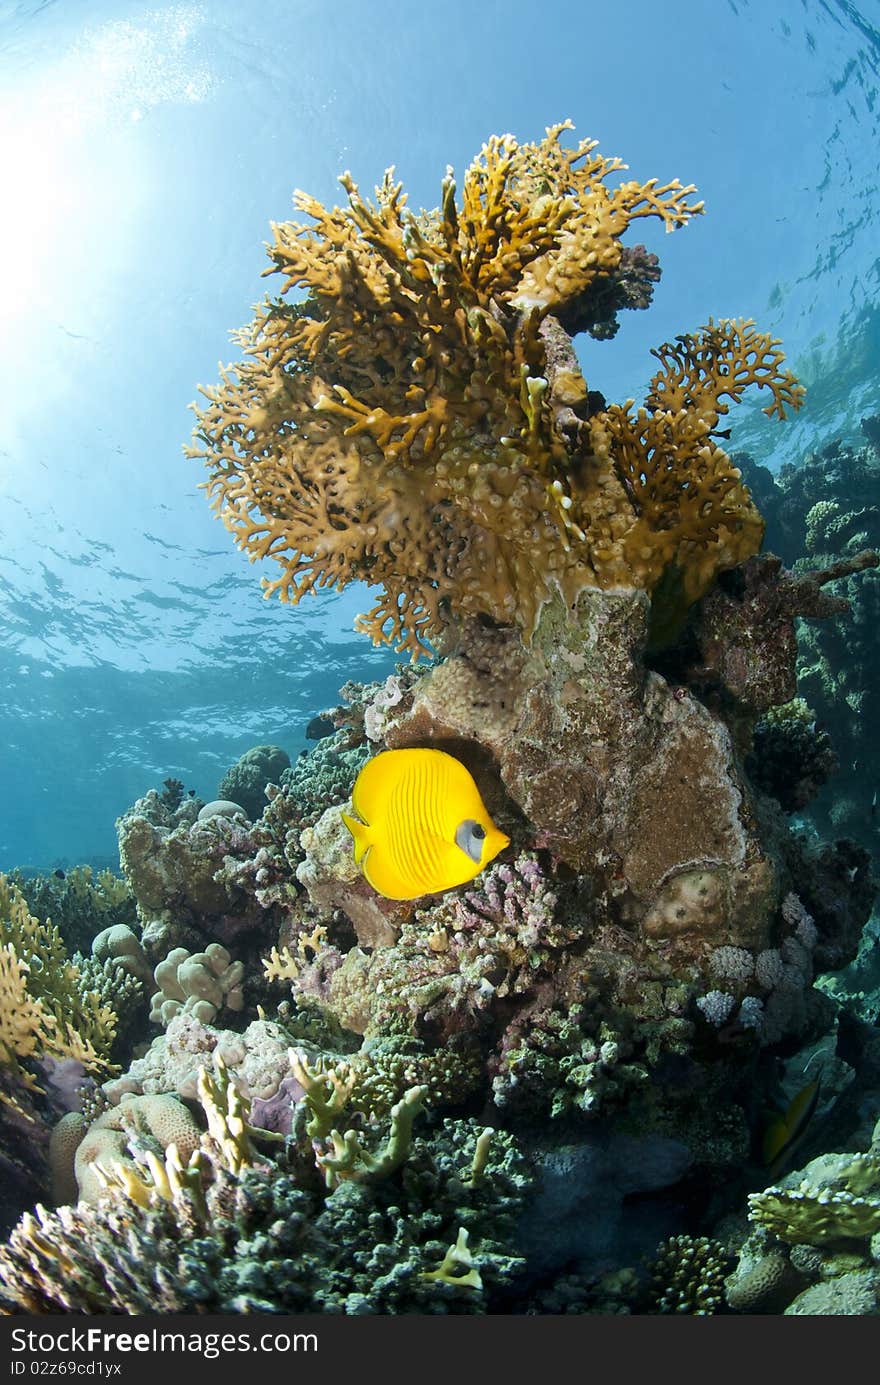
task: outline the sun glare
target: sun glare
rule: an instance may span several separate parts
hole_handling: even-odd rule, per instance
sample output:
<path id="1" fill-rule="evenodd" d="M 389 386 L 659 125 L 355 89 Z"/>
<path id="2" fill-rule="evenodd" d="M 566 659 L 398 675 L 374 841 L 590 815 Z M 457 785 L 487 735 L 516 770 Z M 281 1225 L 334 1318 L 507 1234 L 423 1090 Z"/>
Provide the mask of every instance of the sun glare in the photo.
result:
<path id="1" fill-rule="evenodd" d="M 215 79 L 199 54 L 196 38 L 205 21 L 200 7 L 145 9 L 134 18 L 96 26 L 48 62 L 23 68 L 20 76 L 5 73 L 0 96 L 0 167 L 2 171 L 4 212 L 0 222 L 0 328 L 4 351 L 15 351 L 18 332 L 26 332 L 36 313 L 70 311 L 71 302 L 87 301 L 92 277 L 106 248 L 115 243 L 145 191 L 137 182 L 148 174 L 131 129 L 161 104 L 202 102 L 210 93 Z"/>

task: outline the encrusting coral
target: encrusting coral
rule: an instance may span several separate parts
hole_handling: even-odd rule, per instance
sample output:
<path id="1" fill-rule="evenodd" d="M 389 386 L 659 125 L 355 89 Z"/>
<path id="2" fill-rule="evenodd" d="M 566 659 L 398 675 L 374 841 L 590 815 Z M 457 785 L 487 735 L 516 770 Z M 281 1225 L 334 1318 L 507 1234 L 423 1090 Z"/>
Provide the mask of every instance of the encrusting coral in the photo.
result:
<path id="1" fill-rule="evenodd" d="M 678 612 L 704 592 L 717 572 L 758 551 L 764 526 L 735 468 L 713 437 L 720 419 L 751 385 L 771 391 L 766 413 L 782 418 L 803 399 L 775 341 L 748 322 L 718 322 L 657 349 L 658 367 L 643 407 L 595 407 L 566 332 L 601 315 L 588 310 L 617 282 L 625 256 L 620 237 L 642 217 L 657 218 L 670 232 L 703 210 L 679 180 L 607 183 L 625 164 L 598 154 L 594 140 L 563 148 L 564 121 L 536 145 L 493 136 L 465 173 L 460 206 L 450 169 L 437 212 L 412 215 L 390 169 L 370 206 L 347 173 L 341 180 L 350 205 L 329 210 L 302 192 L 294 200 L 312 223 L 276 223 L 269 253 L 284 288 L 236 338 L 249 358 L 207 389 L 191 454 L 206 461 L 212 505 L 252 560 L 273 557 L 283 570 L 265 589 L 295 603 L 309 590 L 364 580 L 384 593 L 358 627 L 416 657 L 448 627 L 450 617 L 489 617 L 531 636 L 554 587 L 570 607 L 584 587 L 663 590 L 665 605 Z"/>

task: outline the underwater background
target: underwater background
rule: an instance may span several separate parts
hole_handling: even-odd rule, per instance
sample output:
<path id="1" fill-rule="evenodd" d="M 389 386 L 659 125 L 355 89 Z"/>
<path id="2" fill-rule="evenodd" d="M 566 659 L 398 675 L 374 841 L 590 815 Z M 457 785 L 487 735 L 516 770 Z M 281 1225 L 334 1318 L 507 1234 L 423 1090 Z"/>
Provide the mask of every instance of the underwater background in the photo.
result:
<path id="1" fill-rule="evenodd" d="M 114 818 L 148 787 L 172 775 L 210 799 L 223 772 L 254 742 L 279 743 L 295 758 L 311 716 L 336 702 L 341 683 L 392 673 L 396 656 L 352 632 L 353 617 L 371 602 L 363 588 L 321 593 L 293 610 L 261 598 L 257 576 L 232 546 L 198 489 L 203 469 L 180 454 L 194 424 L 186 406 L 236 351 L 228 339 L 267 288 L 261 276 L 270 221 L 289 218 L 294 186 L 332 204 L 345 169 L 368 191 L 393 162 L 415 208 L 433 206 L 447 163 L 460 173 L 490 131 L 530 139 L 563 117 L 629 164 L 632 176 L 693 181 L 708 211 L 678 236 L 641 222 L 639 236 L 662 260 L 651 312 L 627 314 L 616 338 L 590 347 L 587 383 L 610 399 L 640 398 L 653 365 L 649 348 L 712 317 L 751 317 L 783 342 L 788 361 L 808 389 L 806 406 L 785 427 L 764 424 L 758 398 L 736 411 L 731 442 L 774 470 L 835 438 L 861 442 L 860 419 L 880 410 L 878 286 L 878 20 L 875 7 L 828 0 L 680 1 L 675 6 L 579 4 L 448 4 L 441 20 L 403 5 L 270 0 L 258 10 L 214 0 L 204 5 L 4 3 L 0 12 L 0 125 L 6 198 L 0 245 L 4 425 L 0 448 L 0 818 L 0 869 L 114 862 Z"/>
<path id="2" fill-rule="evenodd" d="M 880 1300 L 879 812 L 880 346 L 877 166 L 880 13 L 844 0 L 683 0 L 675 4 L 447 4 L 439 17 L 394 3 L 0 4 L 0 307 L 4 423 L 0 445 L 0 1237 L 0 1313 L 876 1314 Z"/>

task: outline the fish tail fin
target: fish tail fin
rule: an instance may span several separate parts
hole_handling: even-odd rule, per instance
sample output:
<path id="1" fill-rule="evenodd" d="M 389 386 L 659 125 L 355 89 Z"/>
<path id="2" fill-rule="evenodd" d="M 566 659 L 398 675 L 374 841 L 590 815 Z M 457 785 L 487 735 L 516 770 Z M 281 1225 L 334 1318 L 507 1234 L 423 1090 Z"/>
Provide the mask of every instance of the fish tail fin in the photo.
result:
<path id="1" fill-rule="evenodd" d="M 341 816 L 342 820 L 354 839 L 354 859 L 356 864 L 360 864 L 361 860 L 371 844 L 369 829 L 365 824 L 343 812 Z"/>

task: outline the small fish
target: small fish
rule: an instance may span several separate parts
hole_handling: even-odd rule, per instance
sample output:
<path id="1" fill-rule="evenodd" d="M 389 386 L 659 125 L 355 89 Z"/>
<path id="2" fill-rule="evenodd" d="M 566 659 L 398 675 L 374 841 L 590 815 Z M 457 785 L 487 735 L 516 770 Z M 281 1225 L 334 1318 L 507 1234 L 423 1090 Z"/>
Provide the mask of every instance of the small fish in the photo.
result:
<path id="1" fill-rule="evenodd" d="M 318 740 L 333 734 L 336 729 L 335 725 L 331 718 L 325 714 L 318 714 L 308 722 L 305 733 L 306 738 L 310 740 Z"/>
<path id="2" fill-rule="evenodd" d="M 385 751 L 368 761 L 359 773 L 352 792 L 352 805 L 357 817 L 341 815 L 354 839 L 354 856 L 371 886 L 385 898 L 404 900 L 442 892 L 472 880 L 509 844 L 509 838 L 493 824 L 470 773 L 459 760 L 441 750 L 419 748 Z"/>
<path id="3" fill-rule="evenodd" d="M 775 1179 L 787 1164 L 804 1135 L 817 1107 L 820 1093 L 822 1075 L 821 1071 L 818 1076 L 800 1090 L 785 1109 L 770 1122 L 764 1134 L 762 1149 L 763 1161 L 768 1168 L 771 1178 Z"/>

